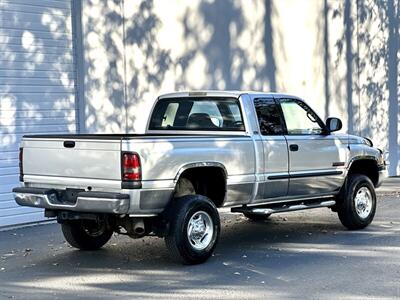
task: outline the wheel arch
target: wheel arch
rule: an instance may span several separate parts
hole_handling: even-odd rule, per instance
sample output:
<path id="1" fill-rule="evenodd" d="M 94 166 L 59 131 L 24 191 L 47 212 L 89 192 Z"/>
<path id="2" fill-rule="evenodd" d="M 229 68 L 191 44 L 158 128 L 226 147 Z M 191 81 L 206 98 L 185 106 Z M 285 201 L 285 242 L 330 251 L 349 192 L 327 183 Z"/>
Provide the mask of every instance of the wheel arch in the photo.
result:
<path id="1" fill-rule="evenodd" d="M 379 181 L 379 171 L 378 160 L 373 156 L 357 156 L 352 158 L 349 164 L 348 170 L 347 172 L 347 176 L 351 174 L 361 174 L 366 176 L 371 180 L 375 187 L 378 185 Z"/>
<path id="2" fill-rule="evenodd" d="M 185 178 L 191 181 L 197 194 L 203 195 L 211 199 L 214 204 L 218 207 L 220 207 L 224 201 L 226 193 L 227 179 L 228 174 L 226 168 L 222 163 L 216 162 L 196 162 L 187 164 L 181 167 L 177 173 L 174 179 L 175 189 L 174 193 L 175 193 L 180 179 Z"/>

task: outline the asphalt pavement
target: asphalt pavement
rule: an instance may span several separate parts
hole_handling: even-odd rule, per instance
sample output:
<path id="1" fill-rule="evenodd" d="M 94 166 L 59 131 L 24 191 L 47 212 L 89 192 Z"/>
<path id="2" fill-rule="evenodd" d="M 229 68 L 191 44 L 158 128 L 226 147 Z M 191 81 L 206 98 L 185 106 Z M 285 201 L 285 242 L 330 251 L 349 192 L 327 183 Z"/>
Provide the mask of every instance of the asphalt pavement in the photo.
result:
<path id="1" fill-rule="evenodd" d="M 108 299 L 112 298 L 127 299 L 364 299 L 400 299 L 400 195 L 399 180 L 394 180 L 391 187 L 384 186 L 379 193 L 378 208 L 374 222 L 366 229 L 359 231 L 349 231 L 342 227 L 336 214 L 327 209 L 319 209 L 275 215 L 265 222 L 252 222 L 237 214 L 228 214 L 225 210 L 221 212 L 222 224 L 221 238 L 214 255 L 204 264 L 193 266 L 184 266 L 171 262 L 162 239 L 152 237 L 136 240 L 123 236 L 115 236 L 102 250 L 91 252 L 78 251 L 65 244 L 58 224 L 48 224 L 0 231 L 0 299 Z"/>

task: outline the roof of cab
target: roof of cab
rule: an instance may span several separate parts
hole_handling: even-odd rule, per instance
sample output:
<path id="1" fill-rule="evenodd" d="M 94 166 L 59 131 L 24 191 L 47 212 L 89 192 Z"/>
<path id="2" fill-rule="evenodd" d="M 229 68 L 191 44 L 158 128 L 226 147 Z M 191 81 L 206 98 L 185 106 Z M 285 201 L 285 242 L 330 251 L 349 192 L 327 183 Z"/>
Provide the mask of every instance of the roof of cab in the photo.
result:
<path id="1" fill-rule="evenodd" d="M 265 97 L 269 97 L 282 98 L 287 97 L 291 98 L 300 99 L 299 97 L 292 95 L 280 93 L 265 92 L 251 91 L 234 91 L 236 90 L 229 91 L 207 90 L 197 90 L 195 91 L 190 91 L 176 92 L 164 94 L 159 96 L 158 99 L 172 98 L 191 97 L 233 97 L 238 98 L 241 94 L 257 95 Z"/>

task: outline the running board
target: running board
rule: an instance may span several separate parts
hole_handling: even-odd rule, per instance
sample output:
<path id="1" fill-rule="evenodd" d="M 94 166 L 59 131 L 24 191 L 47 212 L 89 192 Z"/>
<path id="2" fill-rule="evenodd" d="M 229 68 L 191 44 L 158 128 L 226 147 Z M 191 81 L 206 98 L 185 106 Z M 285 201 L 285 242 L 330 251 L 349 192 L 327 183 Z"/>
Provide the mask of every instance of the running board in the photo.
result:
<path id="1" fill-rule="evenodd" d="M 265 204 L 261 206 L 250 207 L 246 206 L 238 207 L 231 208 L 231 212 L 247 213 L 251 213 L 263 215 L 267 215 L 271 214 L 302 210 L 309 209 L 327 207 L 331 207 L 335 205 L 337 201 L 331 200 L 323 201 L 304 202 L 291 203 L 291 205 L 285 204 L 278 204 L 280 205 L 274 204 L 268 205 Z"/>

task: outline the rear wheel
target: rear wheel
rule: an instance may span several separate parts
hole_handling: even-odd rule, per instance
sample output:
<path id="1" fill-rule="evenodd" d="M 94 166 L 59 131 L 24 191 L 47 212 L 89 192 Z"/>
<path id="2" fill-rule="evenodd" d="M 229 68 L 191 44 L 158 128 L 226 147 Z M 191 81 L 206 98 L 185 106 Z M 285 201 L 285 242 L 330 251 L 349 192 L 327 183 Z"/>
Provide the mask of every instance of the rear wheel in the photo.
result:
<path id="1" fill-rule="evenodd" d="M 113 229 L 109 226 L 106 220 L 78 220 L 74 221 L 71 221 L 61 224 L 63 234 L 67 242 L 72 246 L 79 249 L 84 250 L 96 250 L 100 248 L 108 242 L 111 237 L 113 233 Z"/>
<path id="2" fill-rule="evenodd" d="M 337 208 L 339 218 L 342 224 L 347 228 L 352 230 L 365 228 L 367 226 L 371 223 L 375 215 L 376 207 L 376 195 L 373 183 L 371 181 L 366 175 L 355 174 L 349 176 L 338 201 Z"/>
<path id="3" fill-rule="evenodd" d="M 166 217 L 169 224 L 169 230 L 165 238 L 165 243 L 173 258 L 185 264 L 197 264 L 206 261 L 211 255 L 218 241 L 220 230 L 220 220 L 218 212 L 213 202 L 204 196 L 198 195 L 189 195 L 174 199 L 166 213 Z"/>

